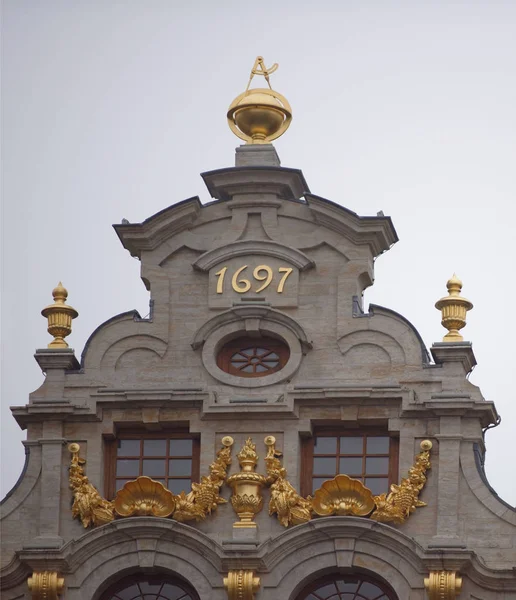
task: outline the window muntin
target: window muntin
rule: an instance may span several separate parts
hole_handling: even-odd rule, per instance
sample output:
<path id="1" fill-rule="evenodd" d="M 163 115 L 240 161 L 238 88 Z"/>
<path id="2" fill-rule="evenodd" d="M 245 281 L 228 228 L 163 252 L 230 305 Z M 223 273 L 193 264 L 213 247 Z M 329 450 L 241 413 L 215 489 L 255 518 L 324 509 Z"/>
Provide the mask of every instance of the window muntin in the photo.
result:
<path id="1" fill-rule="evenodd" d="M 262 337 L 253 338 L 249 337 L 242 337 L 226 343 L 217 355 L 217 366 L 227 373 L 241 377 L 260 377 L 269 375 L 282 369 L 288 361 L 290 354 L 288 346 L 277 339 Z"/>
<path id="2" fill-rule="evenodd" d="M 163 576 L 146 576 L 145 575 L 126 578 L 112 586 L 102 597 L 102 600 L 198 600 L 198 596 L 186 583 L 174 578 Z"/>
<path id="3" fill-rule="evenodd" d="M 351 477 L 361 480 L 375 495 L 388 492 L 390 485 L 397 481 L 397 455 L 398 443 L 397 439 L 390 437 L 384 432 L 361 431 L 345 432 L 335 431 L 318 431 L 313 439 L 307 441 L 307 446 L 304 456 L 305 462 L 303 470 L 306 474 L 303 483 L 304 494 L 313 494 L 323 483 L 339 474 L 346 474 Z"/>
<path id="4" fill-rule="evenodd" d="M 368 577 L 361 575 L 336 575 L 326 577 L 318 581 L 311 585 L 298 596 L 297 600 L 397 600 L 393 592 L 380 582 Z"/>
<path id="5" fill-rule="evenodd" d="M 135 479 L 140 476 L 147 476 L 161 483 L 175 494 L 190 490 L 192 481 L 198 481 L 199 461 L 199 441 L 188 434 L 172 433 L 165 433 L 155 434 L 141 433 L 143 434 L 124 434 L 109 443 L 112 448 L 108 448 L 108 461 L 112 464 L 108 467 L 106 485 L 109 497 L 113 497 L 127 482 Z"/>

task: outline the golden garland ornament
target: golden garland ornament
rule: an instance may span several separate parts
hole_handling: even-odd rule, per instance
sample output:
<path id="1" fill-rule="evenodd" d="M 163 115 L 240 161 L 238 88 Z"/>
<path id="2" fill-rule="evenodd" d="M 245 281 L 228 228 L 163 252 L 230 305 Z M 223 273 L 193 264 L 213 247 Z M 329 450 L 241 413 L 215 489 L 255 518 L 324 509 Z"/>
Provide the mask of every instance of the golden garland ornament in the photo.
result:
<path id="1" fill-rule="evenodd" d="M 228 600 L 254 600 L 255 594 L 259 589 L 260 585 L 260 578 L 255 576 L 253 570 L 233 570 L 228 572 L 228 576 L 223 578 L 224 586 L 228 593 Z"/>
<path id="2" fill-rule="evenodd" d="M 69 480 L 73 495 L 72 514 L 74 518 L 79 518 L 85 528 L 92 526 L 102 525 L 111 521 L 116 517 L 146 516 L 169 517 L 182 522 L 194 520 L 199 521 L 205 519 L 218 505 L 228 502 L 220 494 L 220 489 L 226 480 L 227 469 L 231 462 L 233 438 L 226 435 L 222 440 L 222 447 L 217 453 L 216 459 L 210 466 L 210 475 L 202 477 L 200 483 L 192 483 L 191 491 L 187 493 L 183 491 L 176 496 L 159 482 L 145 476 L 141 476 L 134 480 L 126 483 L 122 489 L 118 491 L 112 503 L 104 499 L 84 474 L 85 460 L 79 457 L 80 445 L 72 442 L 68 447 L 72 455 Z"/>
<path id="3" fill-rule="evenodd" d="M 32 595 L 32 600 L 58 600 L 60 594 L 62 594 L 64 587 L 64 578 L 59 576 L 58 572 L 52 571 L 42 571 L 40 572 L 33 572 L 32 576 L 28 578 L 27 583 Z"/>
<path id="4" fill-rule="evenodd" d="M 420 445 L 421 451 L 416 457 L 414 465 L 409 470 L 408 477 L 403 479 L 399 485 L 392 484 L 388 494 L 382 494 L 374 497 L 376 508 L 369 518 L 384 523 L 391 522 L 397 524 L 403 524 L 408 518 L 417 508 L 426 506 L 425 502 L 419 500 L 419 495 L 427 480 L 426 475 L 426 471 L 431 468 L 430 457 L 430 451 L 433 443 L 429 440 L 423 440 Z"/>
<path id="5" fill-rule="evenodd" d="M 264 442 L 268 449 L 265 459 L 267 474 L 267 483 L 270 487 L 269 515 L 277 514 L 278 521 L 285 527 L 300 524 L 311 520 L 312 503 L 310 496 L 306 499 L 300 496 L 291 484 L 287 479 L 287 471 L 282 465 L 278 457 L 283 454 L 275 448 L 276 438 L 270 435 L 265 437 Z"/>
<path id="6" fill-rule="evenodd" d="M 84 528 L 106 524 L 114 519 L 113 503 L 106 500 L 102 497 L 94 486 L 89 482 L 88 478 L 84 473 L 83 465 L 85 465 L 86 460 L 79 457 L 80 446 L 77 442 L 69 444 L 68 449 L 72 455 L 69 471 L 69 486 L 73 493 L 73 497 L 72 512 L 73 518 L 80 518 Z"/>
<path id="7" fill-rule="evenodd" d="M 455 600 L 455 598 L 459 596 L 462 588 L 462 579 L 456 572 L 443 570 L 441 571 L 431 571 L 428 577 L 424 579 L 424 584 L 428 594 L 429 600 Z"/>

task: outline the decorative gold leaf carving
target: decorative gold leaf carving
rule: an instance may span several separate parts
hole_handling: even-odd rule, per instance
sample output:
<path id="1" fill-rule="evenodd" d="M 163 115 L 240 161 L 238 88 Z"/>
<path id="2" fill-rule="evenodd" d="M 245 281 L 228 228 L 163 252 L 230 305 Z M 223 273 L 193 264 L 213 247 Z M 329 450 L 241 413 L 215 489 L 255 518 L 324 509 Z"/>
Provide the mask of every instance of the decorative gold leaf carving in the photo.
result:
<path id="1" fill-rule="evenodd" d="M 210 472 L 209 476 L 203 476 L 200 483 L 193 483 L 191 492 L 187 494 L 183 491 L 177 496 L 175 496 L 176 504 L 176 508 L 173 514 L 172 518 L 182 522 L 194 520 L 198 521 L 202 520 L 215 509 L 220 504 L 228 502 L 220 496 L 220 489 L 226 479 L 228 466 L 231 464 L 231 453 L 234 440 L 229 436 L 225 436 L 222 441 L 223 446 L 217 453 L 217 458 L 210 466 Z"/>
<path id="2" fill-rule="evenodd" d="M 420 446 L 422 451 L 416 456 L 415 463 L 409 470 L 408 477 L 403 479 L 399 485 L 391 485 L 391 490 L 389 494 L 382 494 L 374 497 L 376 508 L 370 517 L 377 521 L 386 523 L 391 522 L 398 524 L 404 523 L 410 515 L 419 507 L 427 506 L 426 504 L 418 499 L 419 495 L 425 484 L 427 479 L 425 474 L 427 470 L 431 468 L 430 457 L 430 451 L 432 447 L 432 442 L 428 440 L 423 440 Z"/>
<path id="3" fill-rule="evenodd" d="M 54 571 L 43 571 L 41 572 L 33 572 L 32 576 L 27 579 L 28 587 L 32 594 L 32 600 L 58 600 L 59 595 L 63 592 L 64 584 L 64 578 L 60 577 L 58 573 Z"/>
<path id="4" fill-rule="evenodd" d="M 113 503 L 116 514 L 121 517 L 140 516 L 147 516 L 168 517 L 173 513 L 176 507 L 176 501 L 174 495 L 159 482 L 155 481 L 148 477 L 144 476 L 140 476 L 136 480 L 128 482 L 118 492 Z"/>
<path id="5" fill-rule="evenodd" d="M 263 499 L 260 491 L 266 482 L 266 478 L 262 475 L 254 472 L 258 460 L 258 456 L 256 452 L 256 446 L 249 437 L 240 452 L 237 455 L 241 467 L 241 471 L 231 476 L 227 480 L 227 484 L 232 488 L 233 492 L 231 499 L 232 506 L 241 520 L 234 523 L 233 527 L 255 528 L 256 524 L 253 520 L 256 514 L 260 512 L 263 506 Z"/>
<path id="6" fill-rule="evenodd" d="M 316 514 L 320 516 L 339 515 L 367 516 L 372 512 L 375 507 L 375 501 L 370 490 L 364 486 L 360 480 L 350 478 L 348 475 L 340 474 L 333 479 L 324 482 L 320 489 L 316 490 L 313 500 L 313 509 Z"/>
<path id="7" fill-rule="evenodd" d="M 311 517 L 312 502 L 310 496 L 306 499 L 300 496 L 291 484 L 286 478 L 287 472 L 278 457 L 283 453 L 275 449 L 275 444 L 276 440 L 274 436 L 267 436 L 264 441 L 268 448 L 267 454 L 265 460 L 267 471 L 267 483 L 270 487 L 271 495 L 269 505 L 269 515 L 277 514 L 278 520 L 284 527 L 303 523 L 309 521 Z"/>
<path id="8" fill-rule="evenodd" d="M 113 503 L 102 498 L 96 488 L 90 483 L 84 472 L 83 466 L 87 460 L 79 458 L 80 445 L 76 443 L 71 443 L 68 448 L 72 455 L 69 471 L 69 482 L 74 498 L 72 506 L 72 512 L 73 518 L 79 517 L 84 527 L 101 525 L 110 522 L 114 519 Z"/>

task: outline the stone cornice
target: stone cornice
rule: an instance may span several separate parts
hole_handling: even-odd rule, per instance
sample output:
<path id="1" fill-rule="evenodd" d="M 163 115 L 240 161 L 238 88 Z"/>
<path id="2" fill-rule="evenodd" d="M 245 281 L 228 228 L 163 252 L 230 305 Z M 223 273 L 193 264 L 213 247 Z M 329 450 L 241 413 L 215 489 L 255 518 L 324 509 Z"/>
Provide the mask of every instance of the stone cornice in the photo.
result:
<path id="1" fill-rule="evenodd" d="M 390 217 L 380 216 L 374 216 L 362 217 L 350 210 L 331 201 L 312 194 L 308 194 L 305 196 L 316 222 L 334 231 L 350 240 L 356 244 L 368 244 L 371 248 L 373 255 L 377 256 L 387 250 L 398 241 L 398 237 Z"/>
<path id="2" fill-rule="evenodd" d="M 60 369 L 66 371 L 78 370 L 80 366 L 75 356 L 74 350 L 70 348 L 59 348 L 57 349 L 47 348 L 36 350 L 34 357 L 44 374 L 50 369 Z"/>
<path id="3" fill-rule="evenodd" d="M 249 166 L 243 167 L 225 168 L 202 173 L 201 175 L 211 196 L 216 199 L 226 201 L 240 195 L 258 194 L 262 196 L 270 195 L 273 202 L 278 201 L 274 199 L 297 200 L 310 191 L 301 171 L 297 169 L 278 167 L 271 167 Z"/>
<path id="4" fill-rule="evenodd" d="M 430 350 L 436 364 L 441 365 L 446 363 L 457 362 L 462 364 L 465 374 L 469 374 L 477 363 L 472 347 L 472 344 L 468 342 L 437 342 L 439 343 L 434 343 Z"/>
<path id="5" fill-rule="evenodd" d="M 140 258 L 142 251 L 152 250 L 171 237 L 188 228 L 196 219 L 201 209 L 200 199 L 196 196 L 168 207 L 150 217 L 141 223 L 130 223 L 114 224 L 113 226 L 124 247 L 134 256 Z"/>

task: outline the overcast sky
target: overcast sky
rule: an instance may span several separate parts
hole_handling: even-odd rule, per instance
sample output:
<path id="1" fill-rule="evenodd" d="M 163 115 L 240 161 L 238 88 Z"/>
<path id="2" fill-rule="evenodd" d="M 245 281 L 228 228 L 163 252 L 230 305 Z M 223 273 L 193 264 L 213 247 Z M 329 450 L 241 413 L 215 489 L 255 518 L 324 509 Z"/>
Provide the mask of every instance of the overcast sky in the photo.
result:
<path id="1" fill-rule="evenodd" d="M 227 128 L 225 113 L 232 99 L 244 90 L 255 56 L 281 64 L 271 83 L 291 101 L 294 117 L 289 131 L 275 143 L 283 165 L 302 169 L 312 192 L 366 216 L 381 210 L 392 217 L 401 241 L 377 261 L 375 286 L 366 292 L 366 301 L 384 305 L 405 315 L 419 330 L 428 348 L 444 334 L 434 302 L 446 293 L 445 283 L 455 270 L 464 281 L 463 295 L 475 303 L 463 335 L 473 343 L 478 364 L 470 378 L 502 414 L 502 425 L 487 433 L 487 476 L 502 498 L 516 504 L 516 480 L 513 460 L 516 419 L 513 343 L 516 337 L 514 265 L 516 208 L 516 2 L 491 0 L 272 1 L 80 0 L 3 0 L 2 52 L 2 227 L 2 491 L 6 494 L 21 472 L 24 456 L 21 432 L 7 407 L 26 403 L 43 378 L 32 354 L 51 340 L 39 311 L 51 301 L 51 291 L 60 279 L 69 290 L 69 303 L 79 311 L 69 342 L 79 358 L 88 336 L 99 324 L 115 314 L 135 308 L 146 316 L 149 297 L 139 277 L 139 264 L 122 247 L 111 225 L 125 218 L 135 223 L 178 201 L 198 194 L 204 203 L 210 199 L 199 172 L 234 165 L 234 148 L 240 143 Z"/>

